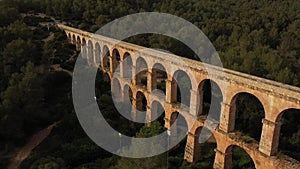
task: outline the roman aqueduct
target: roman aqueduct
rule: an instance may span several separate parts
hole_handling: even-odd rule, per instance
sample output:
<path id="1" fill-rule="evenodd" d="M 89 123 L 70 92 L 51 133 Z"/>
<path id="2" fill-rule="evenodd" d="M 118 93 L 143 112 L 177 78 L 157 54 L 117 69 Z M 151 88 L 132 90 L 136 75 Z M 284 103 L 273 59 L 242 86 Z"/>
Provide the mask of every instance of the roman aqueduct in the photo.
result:
<path id="1" fill-rule="evenodd" d="M 165 114 L 165 127 L 169 128 L 174 122 L 179 112 L 189 122 L 189 116 L 195 117 L 199 120 L 192 124 L 188 133 L 184 157 L 187 161 L 191 162 L 201 158 L 201 146 L 199 142 L 199 134 L 204 125 L 205 117 L 201 116 L 202 113 L 203 91 L 204 82 L 210 81 L 219 87 L 221 95 L 219 102 L 220 104 L 220 110 L 216 129 L 212 131 L 217 144 L 215 151 L 214 169 L 230 169 L 232 164 L 232 147 L 237 146 L 246 151 L 252 159 L 257 169 L 293 169 L 300 168 L 300 163 L 293 159 L 284 155 L 277 156 L 281 124 L 281 117 L 286 110 L 293 109 L 300 109 L 300 89 L 296 87 L 291 86 L 265 79 L 234 71 L 202 64 L 203 63 L 156 50 L 144 50 L 145 48 L 140 46 L 124 42 L 115 44 L 116 40 L 106 37 L 59 24 L 58 27 L 65 31 L 69 41 L 76 46 L 78 51 L 82 50 L 83 56 L 87 58 L 88 64 L 99 67 L 106 75 L 111 80 L 112 86 L 116 86 L 117 93 L 121 93 L 120 97 L 123 99 L 128 95 L 128 89 L 132 94 L 132 105 L 138 109 L 141 109 L 143 96 L 146 100 L 146 119 L 153 115 L 155 108 L 159 103 L 164 108 Z M 247 93 L 256 97 L 262 103 L 264 110 L 264 118 L 262 119 L 262 128 L 260 141 L 245 142 L 245 136 L 235 133 L 235 121 L 236 97 L 242 93 Z M 184 106 L 178 106 L 177 89 L 177 84 L 174 78 L 179 74 L 193 75 L 194 78 L 188 78 L 191 84 L 188 99 Z M 157 82 L 158 76 L 157 69 L 161 69 L 168 73 L 165 80 L 165 95 L 164 102 L 149 97 L 151 92 L 157 88 Z M 141 76 L 146 76 L 146 82 L 142 83 L 141 77 L 136 76 L 136 72 L 142 71 Z M 209 75 L 206 70 L 206 66 L 210 66 L 212 71 Z M 222 90 L 224 85 L 226 86 L 226 91 Z M 118 76 L 114 77 L 117 71 Z M 183 60 L 186 64 L 181 64 Z"/>

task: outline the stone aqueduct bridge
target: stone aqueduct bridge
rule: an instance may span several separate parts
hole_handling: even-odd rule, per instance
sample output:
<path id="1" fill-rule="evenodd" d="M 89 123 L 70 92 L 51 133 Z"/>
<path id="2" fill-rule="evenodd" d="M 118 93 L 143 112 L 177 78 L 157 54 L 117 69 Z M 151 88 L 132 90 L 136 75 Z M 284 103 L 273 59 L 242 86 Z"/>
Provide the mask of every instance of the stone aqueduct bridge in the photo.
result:
<path id="1" fill-rule="evenodd" d="M 124 42 L 120 42 L 116 44 L 117 40 L 62 25 L 57 26 L 64 30 L 67 35 L 70 42 L 76 45 L 77 50 L 83 50 L 82 53 L 86 53 L 87 59 L 90 65 L 99 66 L 112 79 L 113 83 L 117 82 L 121 87 L 120 92 L 125 92 L 126 88 L 130 88 L 132 92 L 132 105 L 138 107 L 142 104 L 138 96 L 142 92 L 147 100 L 147 112 L 151 111 L 154 101 L 150 101 L 149 97 L 149 93 L 156 88 L 156 74 L 153 68 L 158 65 L 162 66 L 168 73 L 166 83 L 166 96 L 163 105 L 165 113 L 165 127 L 168 128 L 174 123 L 174 112 L 179 112 L 179 114 L 188 114 L 194 116 L 199 116 L 202 112 L 197 111 L 197 102 L 201 107 L 203 98 L 202 89 L 204 80 L 210 80 L 221 86 L 224 82 L 226 86 L 226 92 L 221 88 L 222 96 L 220 122 L 215 130 L 212 131 L 217 144 L 214 165 L 214 169 L 228 169 L 232 168 L 232 147 L 237 146 L 245 150 L 252 159 L 257 169 L 293 169 L 300 168 L 299 162 L 291 158 L 284 155 L 277 156 L 281 123 L 280 124 L 281 117 L 285 110 L 294 109 L 300 109 L 300 89 L 295 87 L 222 68 L 212 67 L 212 71 L 209 76 L 202 62 L 195 61 L 156 50 L 149 50 L 143 51 L 144 47 Z M 262 103 L 264 110 L 264 119 L 262 119 L 262 128 L 260 141 L 247 142 L 243 136 L 234 132 L 235 126 L 236 97 L 241 93 L 247 93 L 253 95 Z M 179 69 L 185 71 L 189 70 L 187 74 L 193 74 L 195 78 L 191 79 L 190 104 L 186 109 L 180 109 L 176 103 L 177 91 L 177 87 L 173 77 Z M 201 156 L 199 142 L 199 134 L 205 123 L 199 118 L 188 131 L 187 143 L 185 153 L 185 159 L 190 162 L 199 159 Z M 147 83 L 146 87 L 141 85 L 138 81 L 138 77 L 134 76 L 136 71 L 141 66 L 137 64 L 143 64 L 147 70 Z M 126 72 L 130 72 L 130 83 L 120 79 L 112 77 L 117 65 L 120 67 L 119 72 L 120 76 L 125 78 Z M 129 58 L 132 65 L 129 67 L 123 63 L 125 58 Z M 177 62 L 175 58 L 179 58 L 181 62 Z M 182 64 L 182 59 L 186 64 Z M 224 73 L 221 77 L 221 71 Z"/>

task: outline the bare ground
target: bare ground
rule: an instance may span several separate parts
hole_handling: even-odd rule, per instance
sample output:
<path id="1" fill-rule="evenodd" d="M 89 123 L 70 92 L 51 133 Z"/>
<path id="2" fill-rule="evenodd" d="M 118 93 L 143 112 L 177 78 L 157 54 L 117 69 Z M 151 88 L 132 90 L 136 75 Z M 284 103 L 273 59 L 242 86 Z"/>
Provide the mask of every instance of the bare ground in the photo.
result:
<path id="1" fill-rule="evenodd" d="M 18 169 L 18 168 L 24 159 L 25 160 L 30 155 L 32 150 L 40 144 L 51 132 L 53 128 L 54 127 L 59 123 L 57 122 L 40 131 L 35 134 L 31 137 L 26 145 L 20 149 L 16 156 L 12 158 L 8 167 L 8 169 Z"/>

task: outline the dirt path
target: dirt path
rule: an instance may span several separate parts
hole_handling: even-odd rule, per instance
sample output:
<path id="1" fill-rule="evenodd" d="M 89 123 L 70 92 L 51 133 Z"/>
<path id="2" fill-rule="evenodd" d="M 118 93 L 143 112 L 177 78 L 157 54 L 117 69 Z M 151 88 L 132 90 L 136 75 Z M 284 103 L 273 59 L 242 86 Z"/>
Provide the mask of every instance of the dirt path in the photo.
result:
<path id="1" fill-rule="evenodd" d="M 57 122 L 53 124 L 35 134 L 30 138 L 28 142 L 25 146 L 21 148 L 15 157 L 11 159 L 10 163 L 8 167 L 8 169 L 18 169 L 19 166 L 22 162 L 24 160 L 30 155 L 32 150 L 36 147 L 50 134 L 52 130 L 59 122 Z"/>

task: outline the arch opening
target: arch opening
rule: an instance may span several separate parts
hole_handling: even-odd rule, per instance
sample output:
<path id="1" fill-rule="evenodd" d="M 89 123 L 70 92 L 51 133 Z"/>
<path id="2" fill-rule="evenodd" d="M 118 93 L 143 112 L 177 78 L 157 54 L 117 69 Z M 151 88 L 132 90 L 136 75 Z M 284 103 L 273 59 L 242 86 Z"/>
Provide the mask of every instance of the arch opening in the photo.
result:
<path id="1" fill-rule="evenodd" d="M 120 72 L 120 66 L 119 68 L 120 62 L 120 54 L 118 50 L 117 49 L 113 49 L 112 56 L 112 64 L 113 72 L 121 73 Z"/>
<path id="2" fill-rule="evenodd" d="M 129 101 L 132 105 L 133 95 L 132 90 L 129 85 L 125 85 L 124 88 L 124 97 L 125 103 L 129 103 Z"/>
<path id="3" fill-rule="evenodd" d="M 95 63 L 97 66 L 98 68 L 100 66 L 101 62 L 101 48 L 98 42 L 97 42 L 95 46 Z"/>
<path id="4" fill-rule="evenodd" d="M 98 99 L 101 95 L 111 95 L 111 84 L 109 80 L 109 76 L 108 74 L 103 72 L 102 70 L 98 69 L 97 71 L 95 83 L 95 94 Z"/>
<path id="5" fill-rule="evenodd" d="M 205 127 L 201 127 L 198 127 L 195 132 L 194 147 L 194 152 L 195 158 L 194 156 L 194 161 L 198 161 L 198 164 L 199 162 L 201 166 L 208 166 L 205 168 L 213 168 L 214 161 L 215 157 L 215 150 L 217 147 L 217 143 L 215 138 L 213 134 L 212 135 L 210 130 Z M 207 141 L 203 143 L 201 143 L 201 140 L 200 136 L 201 132 L 209 134 L 211 134 L 211 135 Z"/>
<path id="6" fill-rule="evenodd" d="M 128 79 L 128 81 L 131 81 L 132 79 L 132 74 L 133 64 L 132 59 L 129 53 L 127 51 L 124 55 L 123 60 L 123 78 Z"/>
<path id="7" fill-rule="evenodd" d="M 229 122 L 231 126 L 232 124 L 233 130 L 238 131 L 251 137 L 257 141 L 259 142 L 260 140 L 262 129 L 262 120 L 265 116 L 265 113 L 263 105 L 257 97 L 249 93 L 238 93 L 238 94 L 234 96 L 231 102 L 230 114 L 231 113 L 232 113 L 234 118 L 230 119 Z"/>
<path id="8" fill-rule="evenodd" d="M 85 38 L 82 39 L 82 45 L 81 43 L 82 49 L 82 53 L 81 51 L 83 58 L 84 58 L 88 60 L 88 56 L 87 53 L 88 55 L 87 50 L 87 46 Z"/>
<path id="9" fill-rule="evenodd" d="M 75 34 L 73 34 L 72 39 L 72 44 L 76 45 L 76 39 Z"/>
<path id="10" fill-rule="evenodd" d="M 81 44 L 81 40 L 79 36 L 77 36 L 76 47 L 78 52 L 79 50 L 80 52 L 82 45 Z"/>
<path id="11" fill-rule="evenodd" d="M 145 60 L 141 57 L 139 57 L 136 62 L 136 85 L 147 87 L 147 80 L 148 70 L 148 66 Z"/>
<path id="12" fill-rule="evenodd" d="M 137 120 L 138 118 L 140 122 L 141 120 L 145 122 L 146 122 L 146 113 L 142 113 L 147 111 L 147 100 L 145 96 L 142 92 L 138 91 L 136 95 L 136 109 L 140 112 L 137 112 L 136 117 L 137 115 Z"/>
<path id="13" fill-rule="evenodd" d="M 151 120 L 149 121 L 155 122 L 153 121 L 158 121 L 161 125 L 162 126 L 166 125 L 165 124 L 165 120 L 164 122 L 165 116 L 165 111 L 163 106 L 157 101 L 153 101 L 151 105 Z"/>
<path id="14" fill-rule="evenodd" d="M 122 92 L 121 85 L 118 79 L 114 78 L 112 80 L 111 86 L 112 96 L 115 102 L 120 103 L 122 100 L 122 94 L 121 94 Z"/>
<path id="15" fill-rule="evenodd" d="M 147 109 L 147 100 L 145 96 L 142 92 L 138 91 L 137 94 L 136 99 L 136 103 L 137 101 L 136 106 L 137 110 L 142 111 L 146 111 Z"/>
<path id="16" fill-rule="evenodd" d="M 123 90 L 121 87 L 119 79 L 116 81 L 119 82 L 113 85 L 117 85 L 118 89 L 120 86 L 120 89 L 119 90 L 115 90 L 116 94 L 113 95 L 115 107 L 116 107 L 120 115 L 121 114 L 122 114 L 124 118 L 125 118 L 131 122 L 132 122 L 132 112 L 133 114 L 132 107 L 133 95 L 132 90 L 128 84 L 125 84 Z M 113 88 L 112 92 L 114 90 Z M 114 79 L 116 79 L 115 77 Z"/>
<path id="17" fill-rule="evenodd" d="M 110 70 L 110 65 L 111 67 L 110 62 L 110 57 L 109 59 L 110 55 L 109 57 L 110 53 L 109 48 L 105 45 L 103 48 L 103 67 L 105 71 L 109 72 Z"/>
<path id="18" fill-rule="evenodd" d="M 89 40 L 88 43 L 88 59 L 90 64 L 96 63 L 94 61 L 94 49 L 93 44 L 91 40 Z"/>
<path id="19" fill-rule="evenodd" d="M 221 104 L 223 100 L 223 95 L 220 88 L 217 83 L 212 80 L 208 79 L 205 79 L 199 84 L 198 89 L 198 95 L 197 100 L 198 98 L 197 105 L 197 116 L 204 115 L 204 116 L 208 115 L 215 120 L 218 121 L 220 120 L 221 110 Z M 213 106 L 212 104 L 213 102 Z"/>
<path id="20" fill-rule="evenodd" d="M 299 161 L 300 161 L 300 109 L 290 109 L 283 111 L 277 121 L 281 123 L 280 136 L 279 134 L 279 148 L 280 152 L 289 156 Z M 274 141 L 278 141 L 278 140 L 274 140 Z"/>
<path id="21" fill-rule="evenodd" d="M 191 81 L 187 73 L 181 70 L 177 70 L 174 74 L 173 77 L 172 81 L 173 81 L 171 89 L 172 90 L 171 93 L 173 96 L 172 98 L 174 98 L 173 102 L 180 103 L 188 107 L 190 106 L 190 99 L 192 86 Z"/>
<path id="22" fill-rule="evenodd" d="M 153 77 L 152 83 L 156 83 L 152 85 L 156 86 L 155 87 L 155 89 L 157 89 L 162 90 L 166 95 L 166 86 L 167 76 L 167 72 L 165 68 L 162 64 L 158 63 L 154 64 L 154 65 L 152 69 L 152 79 Z"/>
<path id="23" fill-rule="evenodd" d="M 72 43 L 72 37 L 70 33 L 68 33 L 68 41 Z"/>
<path id="24" fill-rule="evenodd" d="M 187 138 L 186 134 L 188 131 L 187 121 L 186 120 L 179 112 L 175 111 L 174 113 L 173 111 L 170 117 L 170 124 L 171 128 L 168 130 L 170 131 L 169 140 L 170 146 L 173 147 L 170 152 L 171 157 L 173 154 L 182 158 L 184 157 L 185 147 L 187 142 Z M 173 140 L 177 140 L 180 139 L 182 140 L 176 145 Z"/>
<path id="25" fill-rule="evenodd" d="M 249 169 L 255 169 L 255 164 L 253 160 L 249 154 L 243 149 L 242 148 L 235 145 L 232 145 L 228 147 L 226 151 L 226 156 L 228 156 L 228 158 L 225 158 L 225 168 L 238 169 L 244 168 Z"/>

